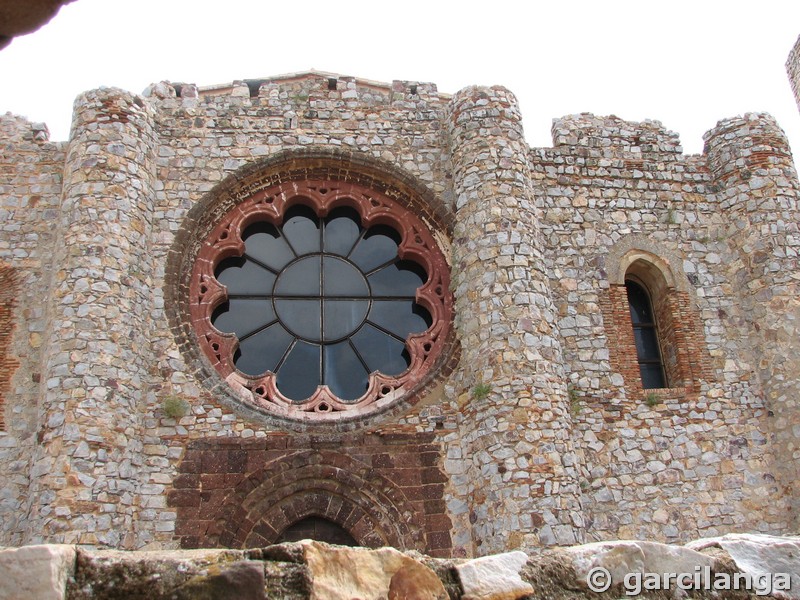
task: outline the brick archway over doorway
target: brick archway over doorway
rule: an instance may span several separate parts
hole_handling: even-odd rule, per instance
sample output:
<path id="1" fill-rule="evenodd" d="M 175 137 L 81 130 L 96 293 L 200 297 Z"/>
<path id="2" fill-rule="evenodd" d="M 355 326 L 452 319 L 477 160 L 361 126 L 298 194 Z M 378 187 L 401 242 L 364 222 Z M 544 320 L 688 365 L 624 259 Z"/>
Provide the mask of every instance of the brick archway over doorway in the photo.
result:
<path id="1" fill-rule="evenodd" d="M 412 549 L 438 556 L 449 556 L 451 551 L 450 521 L 445 512 L 443 474 L 439 467 L 441 451 L 432 434 L 407 434 L 385 439 L 377 435 L 352 436 L 332 442 L 278 434 L 263 440 L 198 440 L 191 443 L 179 467 L 180 474 L 170 495 L 170 505 L 177 508 L 176 532 L 182 547 L 262 547 L 278 542 L 284 530 L 309 516 L 325 519 L 341 527 L 360 545 L 370 547 L 391 546 L 402 549 Z"/>

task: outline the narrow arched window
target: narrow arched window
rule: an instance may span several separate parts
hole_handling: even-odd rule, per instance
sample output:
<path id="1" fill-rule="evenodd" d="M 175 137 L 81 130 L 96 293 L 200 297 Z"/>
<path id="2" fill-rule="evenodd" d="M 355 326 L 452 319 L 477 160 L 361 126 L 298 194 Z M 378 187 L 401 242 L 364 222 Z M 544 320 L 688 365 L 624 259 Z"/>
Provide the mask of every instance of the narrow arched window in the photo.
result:
<path id="1" fill-rule="evenodd" d="M 625 284 L 627 292 L 629 306 L 634 335 L 641 380 L 644 389 L 663 388 L 667 386 L 660 349 L 657 329 L 649 296 L 645 288 L 633 280 L 626 280 Z"/>

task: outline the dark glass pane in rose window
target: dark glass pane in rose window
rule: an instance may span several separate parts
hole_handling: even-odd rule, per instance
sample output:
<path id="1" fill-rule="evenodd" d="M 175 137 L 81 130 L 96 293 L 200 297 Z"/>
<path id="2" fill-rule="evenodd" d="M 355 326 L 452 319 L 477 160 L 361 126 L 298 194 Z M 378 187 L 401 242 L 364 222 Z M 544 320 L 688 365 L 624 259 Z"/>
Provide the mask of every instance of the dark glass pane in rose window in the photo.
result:
<path id="1" fill-rule="evenodd" d="M 356 267 L 342 259 L 326 255 L 323 259 L 323 292 L 324 296 L 365 297 L 369 295 L 369 290 L 364 276 Z"/>
<path id="2" fill-rule="evenodd" d="M 219 264 L 215 272 L 215 277 L 219 283 L 225 286 L 229 295 L 260 295 L 264 296 L 272 294 L 272 287 L 276 276 L 262 267 L 242 257 L 233 257 L 224 260 Z"/>
<path id="3" fill-rule="evenodd" d="M 274 372 L 278 363 L 295 338 L 288 333 L 277 323 L 268 328 L 240 341 L 238 356 L 235 360 L 235 365 L 238 370 L 250 376 L 258 376 L 268 371 Z"/>
<path id="4" fill-rule="evenodd" d="M 383 268 L 369 276 L 368 279 L 372 293 L 377 296 L 403 296 L 414 297 L 417 289 L 426 282 L 427 276 L 424 270 L 417 264 L 409 261 L 400 261 Z"/>
<path id="5" fill-rule="evenodd" d="M 360 327 L 367 315 L 370 305 L 368 300 L 326 300 L 323 307 L 324 315 L 323 335 L 325 341 L 335 341 L 350 335 Z"/>
<path id="6" fill-rule="evenodd" d="M 274 300 L 276 312 L 282 323 L 288 330 L 298 336 L 314 342 L 321 342 L 321 302 L 320 298 L 312 299 L 278 299 Z"/>
<path id="7" fill-rule="evenodd" d="M 289 352 L 284 362 L 278 370 L 276 383 L 280 392 L 290 399 L 300 401 L 310 397 L 321 383 L 320 373 L 321 363 L 321 346 L 298 341 Z"/>
<path id="8" fill-rule="evenodd" d="M 290 264 L 279 274 L 275 289 L 275 296 L 307 296 L 320 297 L 320 283 L 321 255 L 312 255 L 300 259 Z"/>
<path id="9" fill-rule="evenodd" d="M 429 328 L 432 322 L 428 312 L 411 300 L 392 300 L 384 301 L 374 300 L 368 317 L 369 321 L 393 333 L 404 340 L 410 334 L 423 332 Z"/>
<path id="10" fill-rule="evenodd" d="M 268 223 L 260 222 L 248 227 L 243 236 L 247 255 L 273 269 L 277 272 L 292 260 L 294 256 L 285 239 L 281 237 L 276 227 Z"/>
<path id="11" fill-rule="evenodd" d="M 215 328 L 224 333 L 233 333 L 240 338 L 264 326 L 275 319 L 272 303 L 269 299 L 232 299 L 216 308 L 211 320 Z"/>
<path id="12" fill-rule="evenodd" d="M 405 355 L 405 343 L 400 341 L 370 325 L 366 324 L 351 338 L 359 353 L 368 365 L 370 372 L 379 371 L 387 375 L 398 375 L 408 368 L 409 363 Z"/>
<path id="13" fill-rule="evenodd" d="M 363 395 L 367 388 L 368 382 L 368 373 L 347 341 L 325 346 L 325 365 L 324 382 L 339 399 L 346 400 L 354 400 Z"/>
<path id="14" fill-rule="evenodd" d="M 351 209 L 335 209 L 332 213 L 325 225 L 324 237 L 325 243 L 325 251 L 332 254 L 336 254 L 342 256 L 347 256 L 352 249 L 360 234 L 359 218 L 357 213 Z"/>
<path id="15" fill-rule="evenodd" d="M 320 251 L 320 237 L 318 219 L 312 210 L 306 207 L 300 206 L 295 206 L 287 212 L 287 216 L 282 227 L 283 234 L 297 254 L 299 256 Z"/>
<path id="16" fill-rule="evenodd" d="M 397 232 L 387 226 L 376 226 L 369 229 L 349 258 L 364 272 L 368 272 L 397 257 L 398 249 L 401 240 Z"/>

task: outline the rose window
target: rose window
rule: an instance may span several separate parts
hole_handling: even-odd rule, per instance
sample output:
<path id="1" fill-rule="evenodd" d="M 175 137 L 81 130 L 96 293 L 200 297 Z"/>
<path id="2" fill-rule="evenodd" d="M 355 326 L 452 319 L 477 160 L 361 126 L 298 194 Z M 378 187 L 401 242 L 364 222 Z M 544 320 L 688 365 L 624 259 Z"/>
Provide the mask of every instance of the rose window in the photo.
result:
<path id="1" fill-rule="evenodd" d="M 248 400 L 260 407 L 305 418 L 329 419 L 348 411 L 368 412 L 396 401 L 422 382 L 439 356 L 451 314 L 446 262 L 424 224 L 383 195 L 358 185 L 333 182 L 279 184 L 252 196 L 231 210 L 220 222 L 202 247 L 192 276 L 193 320 L 202 346 L 220 374 Z"/>

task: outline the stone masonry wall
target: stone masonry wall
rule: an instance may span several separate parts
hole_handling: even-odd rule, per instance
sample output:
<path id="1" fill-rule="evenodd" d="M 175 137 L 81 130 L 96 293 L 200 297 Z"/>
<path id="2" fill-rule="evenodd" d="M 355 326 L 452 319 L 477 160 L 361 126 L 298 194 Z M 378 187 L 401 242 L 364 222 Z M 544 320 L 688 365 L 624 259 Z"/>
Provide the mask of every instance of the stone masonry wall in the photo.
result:
<path id="1" fill-rule="evenodd" d="M 179 98 L 174 87 L 158 83 L 148 91 L 149 99 L 157 108 L 161 144 L 156 155 L 157 183 L 152 253 L 156 266 L 153 320 L 165 322 L 163 291 L 169 274 L 164 271 L 166 257 L 188 211 L 226 177 L 234 176 L 239 168 L 292 150 L 305 151 L 323 148 L 340 154 L 345 165 L 351 152 L 379 165 L 384 164 L 391 170 L 399 168 L 427 188 L 444 205 L 436 211 L 447 213 L 451 195 L 446 184 L 447 156 L 443 149 L 441 115 L 445 102 L 433 85 L 396 82 L 390 86 L 380 86 L 352 78 L 335 78 L 316 74 L 270 82 L 239 82 L 226 89 L 216 89 L 198 93 L 193 85 L 181 85 Z M 266 438 L 278 432 L 262 420 L 240 418 L 225 404 L 214 398 L 205 386 L 197 365 L 189 364 L 166 327 L 154 335 L 151 342 L 163 379 L 146 407 L 143 475 L 152 486 L 151 504 L 165 501 L 189 441 L 205 437 L 233 436 L 248 444 L 248 440 Z M 429 399 L 395 425 L 402 431 L 455 430 L 455 407 L 438 401 Z M 140 544 L 175 545 L 175 512 L 160 510 L 140 520 Z M 166 416 L 161 408 L 167 396 L 183 398 L 191 405 L 187 415 L 177 420 Z M 393 431 L 392 425 L 380 429 Z M 349 167 L 358 172 L 355 162 Z"/>
<path id="2" fill-rule="evenodd" d="M 0 439 L 0 544 L 58 542 L 149 549 L 268 540 L 282 521 L 310 509 L 343 523 L 349 506 L 358 538 L 377 543 L 364 524 L 373 523 L 394 543 L 442 555 L 464 556 L 592 539 L 645 538 L 673 541 L 734 531 L 786 532 L 798 495 L 790 484 L 796 474 L 779 459 L 797 452 L 794 359 L 796 295 L 797 176 L 775 123 L 762 114 L 722 123 L 709 134 L 707 155 L 684 156 L 677 136 L 656 122 L 630 123 L 614 117 L 575 115 L 554 122 L 554 148 L 531 149 L 525 144 L 517 101 L 503 88 L 467 88 L 452 98 L 421 82 L 377 83 L 318 72 L 200 89 L 191 84 L 154 84 L 141 97 L 119 90 L 98 89 L 78 97 L 70 143 L 49 144 L 42 128 L 12 116 L 3 117 L 0 153 L 0 267 L 11 270 L 21 293 L 13 309 L 9 360 L 18 365 L 11 376 Z M 412 209 L 422 214 L 451 263 L 457 338 L 448 348 L 446 369 L 404 410 L 325 431 L 262 416 L 218 395 L 212 369 L 176 331 L 178 278 L 173 258 L 196 222 L 192 210 L 259 171 L 279 164 L 408 190 Z M 619 332 L 628 327 L 620 289 L 630 268 L 658 283 L 656 305 L 676 358 L 667 390 L 643 391 Z M 261 509 L 273 511 L 275 524 L 254 522 Z M 271 495 L 270 489 L 288 490 L 286 498 Z"/>
<path id="3" fill-rule="evenodd" d="M 739 323 L 748 318 L 738 283 L 726 268 L 739 253 L 740 236 L 729 230 L 731 219 L 703 156 L 683 156 L 677 136 L 656 122 L 630 123 L 614 118 L 574 115 L 554 122 L 555 149 L 531 151 L 537 201 L 545 215 L 542 228 L 571 389 L 574 434 L 587 458 L 582 484 L 590 536 L 639 538 L 656 528 L 666 540 L 683 540 L 692 535 L 710 535 L 731 530 L 782 531 L 787 525 L 788 496 L 774 481 L 778 464 L 769 445 L 771 423 L 763 388 L 753 374 L 756 365 L 748 341 L 750 333 L 740 330 Z M 671 271 L 677 290 L 688 298 L 687 310 L 697 316 L 703 328 L 701 347 L 690 349 L 692 363 L 713 367 L 695 372 L 693 385 L 659 390 L 647 397 L 639 385 L 630 385 L 637 373 L 615 371 L 609 351 L 616 344 L 608 313 L 600 310 L 626 273 L 621 261 L 633 251 L 656 257 Z"/>
<path id="4" fill-rule="evenodd" d="M 469 482 L 460 493 L 472 507 L 468 517 L 472 524 L 474 552 L 478 554 L 551 543 L 570 544 L 583 538 L 583 523 L 578 499 L 577 466 L 570 433 L 571 426 L 558 332 L 545 269 L 538 226 L 540 216 L 529 194 L 529 172 L 520 115 L 515 97 L 504 88 L 465 88 L 453 99 L 450 116 L 454 190 L 458 210 L 453 253 L 457 324 L 465 350 L 455 392 L 460 395 L 465 456 L 473 459 L 466 472 Z"/>
<path id="5" fill-rule="evenodd" d="M 22 544 L 27 527 L 27 503 L 30 496 L 31 457 L 40 426 L 37 410 L 42 370 L 42 351 L 45 347 L 46 305 L 41 300 L 47 297 L 51 278 L 55 231 L 53 223 L 57 216 L 65 155 L 65 143 L 49 143 L 47 127 L 6 113 L 0 117 L 0 279 L 3 286 L 0 312 L 2 319 L 0 378 L 0 423 L 0 481 L 0 543 Z"/>
<path id="6" fill-rule="evenodd" d="M 52 287 L 46 296 L 50 304 L 39 412 L 39 443 L 35 449 L 27 541 L 47 540 L 135 548 L 139 508 L 138 495 L 148 489 L 139 483 L 142 442 L 141 405 L 148 390 L 151 365 L 150 336 L 152 327 L 150 282 L 152 277 L 149 247 L 152 214 L 154 137 L 151 110 L 137 97 L 113 88 L 87 92 L 76 100 L 72 132 L 64 168 L 64 184 L 58 216 Z"/>
<path id="7" fill-rule="evenodd" d="M 799 110 L 800 108 L 800 37 L 799 37 L 788 57 L 786 67 L 790 84 L 798 105 Z"/>
<path id="8" fill-rule="evenodd" d="M 793 348 L 800 335 L 800 286 L 797 281 L 797 271 L 800 266 L 800 210 L 797 175 L 786 135 L 769 115 L 748 114 L 743 117 L 723 120 L 706 137 L 706 148 L 721 207 L 729 216 L 728 238 L 732 241 L 732 252 L 725 264 L 742 306 L 738 321 L 743 338 L 749 337 L 754 340 L 751 364 L 765 395 L 769 426 L 776 456 L 776 475 L 788 505 L 787 517 L 790 529 L 800 527 L 800 411 L 799 388 L 800 358 Z"/>

